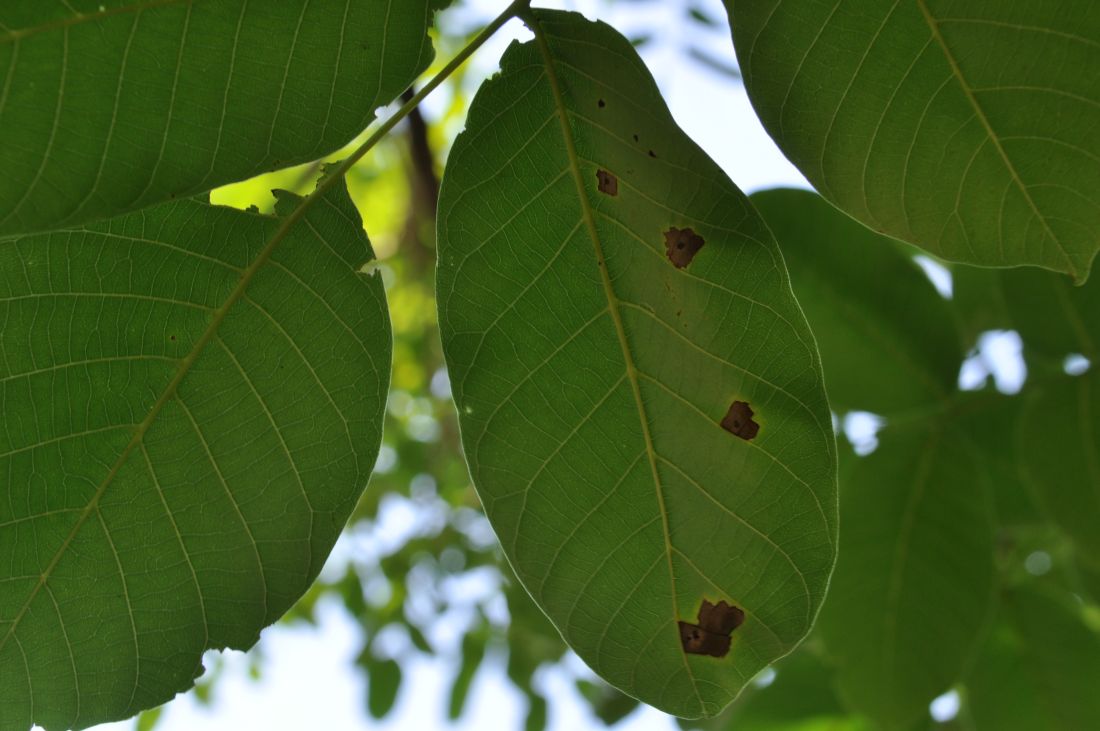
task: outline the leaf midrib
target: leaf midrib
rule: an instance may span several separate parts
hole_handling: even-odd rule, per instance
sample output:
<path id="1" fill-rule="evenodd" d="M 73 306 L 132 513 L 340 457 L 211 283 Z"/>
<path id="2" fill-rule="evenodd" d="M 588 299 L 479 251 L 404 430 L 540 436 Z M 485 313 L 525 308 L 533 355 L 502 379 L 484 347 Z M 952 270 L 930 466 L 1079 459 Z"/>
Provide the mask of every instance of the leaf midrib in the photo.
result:
<path id="1" fill-rule="evenodd" d="M 940 48 L 949 66 L 952 76 L 957 82 L 960 88 L 1006 168 L 1015 186 L 1019 190 L 1032 212 L 1040 222 L 1044 230 L 1061 254 L 1072 277 L 1080 282 L 1082 278 L 1071 256 L 1062 243 L 1052 230 L 1047 219 L 1040 211 L 1004 148 L 983 109 L 975 97 L 973 89 L 966 80 L 955 57 L 942 35 L 938 22 L 932 14 L 925 0 L 917 0 L 917 4 L 934 40 Z"/>
<path id="2" fill-rule="evenodd" d="M 670 535 L 669 523 L 657 461 L 657 456 L 649 429 L 646 410 L 641 395 L 638 374 L 619 309 L 620 301 L 614 290 L 607 268 L 601 241 L 587 194 L 562 89 L 558 78 L 553 55 L 541 24 L 535 13 L 527 12 L 521 16 L 533 33 L 542 56 L 560 124 L 570 170 L 575 183 L 583 220 L 593 246 L 602 284 L 626 368 L 626 373 L 638 413 L 646 453 L 651 469 L 662 526 L 670 584 L 673 621 L 678 617 L 677 596 L 672 559 L 673 548 Z M 696 699 L 701 708 L 705 705 L 686 657 L 681 653 L 685 670 L 692 684 Z"/>

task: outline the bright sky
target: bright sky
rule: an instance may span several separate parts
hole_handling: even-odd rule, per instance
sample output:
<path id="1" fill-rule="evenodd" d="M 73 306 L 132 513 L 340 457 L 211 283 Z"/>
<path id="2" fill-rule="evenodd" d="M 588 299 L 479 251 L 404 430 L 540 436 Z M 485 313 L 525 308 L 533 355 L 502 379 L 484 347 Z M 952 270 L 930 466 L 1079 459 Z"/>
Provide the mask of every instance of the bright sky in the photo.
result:
<path id="1" fill-rule="evenodd" d="M 204 707 L 189 693 L 168 704 L 157 728 L 166 731 L 240 731 L 244 729 L 354 731 L 362 729 L 427 729 L 446 727 L 446 702 L 455 668 L 447 661 L 416 656 L 403 660 L 404 680 L 396 707 L 383 723 L 372 722 L 365 713 L 365 682 L 352 663 L 360 645 L 356 627 L 337 604 L 321 605 L 319 628 L 277 626 L 264 630 L 259 648 L 264 657 L 262 679 L 251 680 L 245 654 L 228 652 L 226 672 L 216 685 L 211 707 Z M 535 0 L 538 6 L 576 10 L 607 21 L 630 38 L 644 30 L 667 29 L 667 36 L 655 38 L 640 49 L 681 127 L 717 161 L 745 192 L 782 185 L 807 186 L 799 172 L 787 162 L 758 123 L 741 85 L 684 57 L 683 47 L 688 39 L 732 63 L 733 51 L 727 27 L 701 33 L 696 23 L 689 27 L 683 19 L 687 2 L 668 0 L 608 3 L 600 0 Z M 479 672 L 460 723 L 450 729 L 522 729 L 525 701 L 504 676 L 503 658 L 489 656 Z M 572 677 L 589 673 L 574 656 L 566 669 L 543 672 L 538 680 L 549 701 L 549 729 L 560 731 L 604 728 L 573 688 Z M 494 71 L 500 55 L 511 39 L 531 36 L 514 20 L 474 57 L 473 68 L 484 76 Z M 366 541 L 392 541 L 416 524 L 417 516 L 396 502 L 384 510 L 377 534 Z M 636 731 L 663 731 L 678 728 L 669 718 L 649 708 L 640 708 L 615 728 Z M 506 0 L 475 0 L 468 5 L 486 21 L 506 6 Z M 341 539 L 332 562 L 351 551 L 371 550 L 357 539 Z M 721 0 L 698 0 L 694 3 L 719 20 L 726 16 Z M 442 624 L 431 640 L 453 647 L 455 633 Z M 463 590 L 475 593 L 493 591 L 492 584 L 475 580 Z M 135 721 L 99 726 L 99 730 L 130 730 Z M 440 101 L 429 98 L 425 114 L 432 116 Z"/>

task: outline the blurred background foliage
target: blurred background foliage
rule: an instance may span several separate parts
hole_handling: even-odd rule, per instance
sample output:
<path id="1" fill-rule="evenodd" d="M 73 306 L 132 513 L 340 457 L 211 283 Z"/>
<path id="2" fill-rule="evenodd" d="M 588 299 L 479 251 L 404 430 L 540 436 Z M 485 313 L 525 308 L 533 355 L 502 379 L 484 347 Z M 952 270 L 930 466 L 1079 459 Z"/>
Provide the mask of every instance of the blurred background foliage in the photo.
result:
<path id="1" fill-rule="evenodd" d="M 528 700 L 525 729 L 539 731 L 547 724 L 548 702 L 535 678 L 538 669 L 553 664 L 565 669 L 591 708 L 593 723 L 613 726 L 635 711 L 638 703 L 586 672 L 514 577 L 480 508 L 464 464 L 437 331 L 434 295 L 434 213 L 439 181 L 451 141 L 462 128 L 468 104 L 485 74 L 465 66 L 432 96 L 429 110 L 415 113 L 348 173 L 348 185 L 377 255 L 376 267 L 385 281 L 394 331 L 394 364 L 383 445 L 373 477 L 320 579 L 281 622 L 316 624 L 319 601 L 336 599 L 362 631 L 357 664 L 365 679 L 363 707 L 372 718 L 383 718 L 393 709 L 413 653 L 445 657 L 453 668 L 447 711 L 451 720 L 461 717 L 472 682 L 487 656 L 503 660 L 510 680 Z M 1094 630 L 1100 629 L 1100 568 L 1080 559 L 1071 540 L 1042 516 L 1010 454 L 986 465 L 998 488 L 997 565 L 1004 587 L 1038 587 L 1057 595 Z M 684 729 L 769 731 L 865 731 L 871 724 L 847 710 L 836 692 L 828 655 L 816 631 L 800 648 L 765 672 L 721 716 L 704 722 L 679 722 Z M 974 433 L 991 444 L 990 454 L 1003 454 L 1024 399 L 999 394 L 998 335 L 1006 305 L 987 271 L 955 269 L 954 310 L 969 352 L 960 374 L 966 388 L 990 393 L 998 410 Z M 706 69 L 739 84 L 732 54 L 719 58 L 694 39 L 706 33 L 728 37 L 727 21 L 692 0 L 606 0 L 607 5 L 678 5 L 681 28 L 654 27 L 631 38 L 638 45 L 673 43 L 689 70 Z M 309 193 L 323 160 L 218 189 L 210 195 L 214 203 L 271 212 L 273 187 Z M 462 0 L 437 18 L 437 61 L 428 78 L 491 18 Z M 939 697 L 917 729 L 974 729 L 964 690 Z M 837 416 L 858 455 L 870 452 L 883 421 L 865 413 Z M 194 692 L 200 701 L 208 700 L 224 671 L 224 662 L 215 653 Z M 1036 371 L 1081 369 L 1080 361 L 1053 362 L 1047 355 L 1026 353 L 1028 367 Z M 1001 622 L 990 636 L 1006 654 L 1012 650 L 1014 628 Z M 249 673 L 260 678 L 265 666 L 262 642 L 249 655 Z M 137 728 L 154 729 L 160 709 L 140 716 Z M 338 160 L 362 140 L 355 140 L 328 160 Z"/>

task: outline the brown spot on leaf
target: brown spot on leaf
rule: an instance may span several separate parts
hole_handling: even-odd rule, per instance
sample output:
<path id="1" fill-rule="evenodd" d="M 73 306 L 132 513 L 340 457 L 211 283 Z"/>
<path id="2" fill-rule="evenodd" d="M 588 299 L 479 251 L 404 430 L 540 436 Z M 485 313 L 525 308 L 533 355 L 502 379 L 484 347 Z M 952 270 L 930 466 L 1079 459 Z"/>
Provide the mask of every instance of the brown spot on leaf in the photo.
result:
<path id="1" fill-rule="evenodd" d="M 598 188 L 599 192 L 612 196 L 617 196 L 618 192 L 618 184 L 617 177 L 613 174 L 605 170 L 599 169 L 596 174 L 598 181 Z"/>
<path id="2" fill-rule="evenodd" d="M 636 133 L 633 134 L 633 139 L 635 142 L 639 142 L 639 135 Z"/>
<path id="3" fill-rule="evenodd" d="M 704 245 L 704 239 L 698 235 L 690 228 L 679 229 L 671 226 L 664 234 L 665 240 L 666 252 L 669 259 L 677 268 L 683 268 L 690 264 L 696 254 Z"/>
<path id="4" fill-rule="evenodd" d="M 760 425 L 752 419 L 754 413 L 748 403 L 743 401 L 733 401 L 727 413 L 721 422 L 721 427 L 733 434 L 747 441 L 753 439 L 758 434 Z"/>
<path id="5" fill-rule="evenodd" d="M 738 607 L 729 604 L 723 600 L 714 605 L 704 598 L 698 613 L 698 625 L 682 621 L 678 622 L 682 646 L 685 653 L 706 655 L 716 657 L 723 657 L 729 652 L 731 641 L 730 634 L 745 621 L 744 611 Z"/>
<path id="6" fill-rule="evenodd" d="M 658 157 L 657 156 L 653 150 L 651 148 L 648 152 L 649 157 L 654 158 Z"/>

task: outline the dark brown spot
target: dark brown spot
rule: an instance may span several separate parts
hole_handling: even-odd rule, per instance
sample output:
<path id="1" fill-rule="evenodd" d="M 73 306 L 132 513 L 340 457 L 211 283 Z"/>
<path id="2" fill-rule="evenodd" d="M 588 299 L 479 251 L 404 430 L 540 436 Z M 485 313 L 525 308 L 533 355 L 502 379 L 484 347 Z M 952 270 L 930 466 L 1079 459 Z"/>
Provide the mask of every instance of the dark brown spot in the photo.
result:
<path id="1" fill-rule="evenodd" d="M 598 104 L 599 108 L 604 108 L 606 105 L 605 101 L 602 99 L 598 99 Z"/>
<path id="2" fill-rule="evenodd" d="M 653 150 L 651 148 L 648 152 L 648 155 L 652 158 L 656 158 L 657 156 Z"/>
<path id="3" fill-rule="evenodd" d="M 598 181 L 598 188 L 599 192 L 612 196 L 617 196 L 618 192 L 618 184 L 617 177 L 613 174 L 605 170 L 599 169 L 596 174 Z"/>
<path id="4" fill-rule="evenodd" d="M 636 132 L 634 135 L 633 133 L 633 140 L 636 142 L 640 141 L 639 140 L 639 136 Z"/>
<path id="5" fill-rule="evenodd" d="M 171 335 L 170 338 L 171 341 L 176 341 L 176 337 L 175 335 Z"/>
<path id="6" fill-rule="evenodd" d="M 722 428 L 747 441 L 756 437 L 759 431 L 760 425 L 752 419 L 754 413 L 748 403 L 743 401 L 733 401 L 727 413 L 720 423 Z"/>
<path id="7" fill-rule="evenodd" d="M 682 646 L 685 653 L 706 655 L 716 657 L 724 657 L 729 651 L 731 643 L 730 634 L 744 622 L 745 615 L 743 610 L 724 601 L 713 604 L 704 599 L 698 613 L 698 625 L 682 621 L 678 622 Z"/>
<path id="8" fill-rule="evenodd" d="M 698 235 L 690 228 L 679 229 L 671 226 L 664 234 L 665 240 L 666 252 L 669 259 L 677 268 L 683 268 L 690 264 L 696 254 L 704 245 L 704 239 Z"/>

